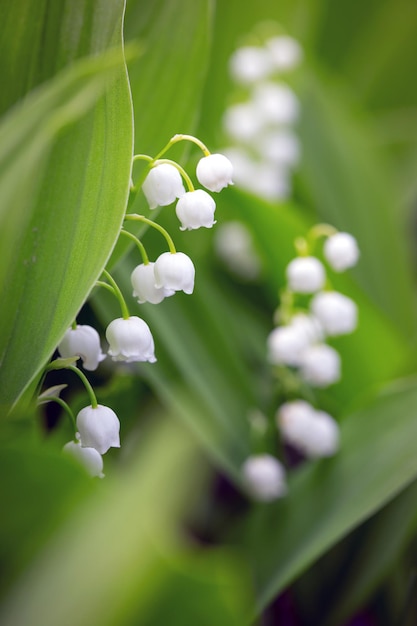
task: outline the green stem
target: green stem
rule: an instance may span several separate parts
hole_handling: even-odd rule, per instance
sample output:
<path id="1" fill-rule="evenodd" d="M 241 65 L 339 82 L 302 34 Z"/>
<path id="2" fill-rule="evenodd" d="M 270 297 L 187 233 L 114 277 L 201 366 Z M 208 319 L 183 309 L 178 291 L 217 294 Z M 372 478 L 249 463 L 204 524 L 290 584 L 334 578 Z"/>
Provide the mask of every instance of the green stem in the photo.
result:
<path id="1" fill-rule="evenodd" d="M 111 275 L 107 270 L 103 270 L 103 275 L 106 277 L 114 291 L 114 294 L 117 298 L 119 302 L 121 308 L 122 314 L 123 319 L 129 319 L 130 315 L 126 302 L 119 287 L 114 279 Z"/>
<path id="2" fill-rule="evenodd" d="M 124 235 L 132 240 L 137 246 L 138 247 L 141 254 L 142 258 L 144 264 L 147 265 L 149 264 L 149 259 L 144 246 L 140 240 L 134 235 L 128 231 L 121 229 L 120 234 Z"/>
<path id="3" fill-rule="evenodd" d="M 339 231 L 332 226 L 328 224 L 323 223 L 319 223 L 311 228 L 308 234 L 308 238 L 312 241 L 321 237 L 327 237 L 335 234 Z"/>
<path id="4" fill-rule="evenodd" d="M 127 214 L 124 219 L 127 220 L 140 221 L 156 229 L 163 235 L 167 242 L 169 247 L 170 252 L 174 254 L 176 253 L 176 249 L 174 243 L 172 239 L 168 233 L 163 227 L 149 219 L 144 216 L 136 214 Z"/>
<path id="5" fill-rule="evenodd" d="M 89 396 L 92 408 L 97 408 L 98 404 L 95 394 L 92 387 L 84 373 L 76 367 L 72 366 L 67 366 L 67 368 L 76 374 L 80 378 L 84 385 Z"/>
<path id="6" fill-rule="evenodd" d="M 153 162 L 152 167 L 162 164 L 168 164 L 174 166 L 179 172 L 184 179 L 190 192 L 195 191 L 194 186 L 190 178 L 185 170 L 176 162 L 172 160 L 168 159 L 158 159 Z"/>
<path id="7" fill-rule="evenodd" d="M 61 398 L 56 396 L 52 396 L 47 399 L 48 402 L 52 401 L 57 403 L 58 404 L 65 410 L 69 417 L 74 430 L 74 434 L 77 432 L 76 421 L 73 413 L 71 409 L 67 403 Z M 45 400 L 44 404 L 48 403 Z"/>
<path id="8" fill-rule="evenodd" d="M 132 163 L 132 167 L 135 162 L 135 161 L 142 160 L 151 163 L 155 160 L 154 159 L 148 155 L 144 154 L 138 154 L 133 157 Z M 136 185 L 133 182 L 133 178 L 131 181 L 130 191 L 131 193 L 135 193 L 142 184 L 146 177 L 144 175 Z M 146 176 L 148 172 L 145 168 Z"/>
<path id="9" fill-rule="evenodd" d="M 197 145 L 201 149 L 205 156 L 209 156 L 210 152 L 203 142 L 191 135 L 183 134 L 175 134 L 170 140 L 166 146 L 159 152 L 155 158 L 155 160 L 158 159 L 170 149 L 174 144 L 184 140 L 189 141 Z"/>
<path id="10" fill-rule="evenodd" d="M 306 239 L 302 237 L 297 237 L 294 242 L 294 245 L 299 256 L 308 256 L 309 254 L 309 245 Z"/>
<path id="11" fill-rule="evenodd" d="M 71 328 L 72 330 L 76 330 L 77 328 L 77 322 L 75 318 L 72 323 Z"/>

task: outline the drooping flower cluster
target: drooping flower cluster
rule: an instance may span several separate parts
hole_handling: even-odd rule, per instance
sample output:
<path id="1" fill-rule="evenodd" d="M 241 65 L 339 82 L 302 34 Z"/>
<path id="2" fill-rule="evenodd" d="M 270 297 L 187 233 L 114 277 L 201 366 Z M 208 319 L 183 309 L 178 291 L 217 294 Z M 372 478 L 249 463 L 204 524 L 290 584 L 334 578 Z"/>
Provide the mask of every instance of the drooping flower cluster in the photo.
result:
<path id="1" fill-rule="evenodd" d="M 291 175 L 300 158 L 300 143 L 294 128 L 299 118 L 300 108 L 298 99 L 292 88 L 281 78 L 295 70 L 302 60 L 302 51 L 299 43 L 292 37 L 282 34 L 264 36 L 255 33 L 251 36 L 259 39 L 259 45 L 245 45 L 235 50 L 230 59 L 229 66 L 231 79 L 235 82 L 237 95 L 233 97 L 233 103 L 226 109 L 223 119 L 223 126 L 229 145 L 224 151 L 233 163 L 236 183 L 242 188 L 272 201 L 286 199 L 291 191 Z"/>
<path id="2" fill-rule="evenodd" d="M 277 311 L 278 324 L 267 337 L 267 357 L 270 364 L 276 368 L 278 379 L 282 378 L 283 370 L 291 371 L 299 379 L 299 388 L 325 388 L 340 381 L 342 372 L 340 353 L 326 341 L 338 336 L 352 333 L 356 328 L 358 321 L 357 305 L 351 298 L 331 288 L 324 263 L 310 252 L 320 238 L 324 236 L 323 256 L 330 269 L 337 273 L 353 267 L 359 259 L 359 249 L 355 238 L 351 234 L 339 232 L 327 225 L 317 225 L 311 231 L 306 240 L 300 239 L 295 242 L 300 254 L 290 262 L 286 269 L 287 287 L 282 291 L 280 306 Z M 276 425 L 284 442 L 307 458 L 329 457 L 336 453 L 339 447 L 339 429 L 336 420 L 326 412 L 318 409 L 301 397 L 284 402 L 276 411 Z M 273 499 L 285 493 L 283 476 L 281 472 L 264 469 L 263 462 L 258 462 L 259 454 L 247 459 L 242 469 L 249 490 L 260 500 Z"/>
<path id="3" fill-rule="evenodd" d="M 159 158 L 175 143 L 184 140 L 192 141 L 202 149 L 204 155 L 197 164 L 196 177 L 199 183 L 211 192 L 219 192 L 232 183 L 233 167 L 228 158 L 221 154 L 211 154 L 201 141 L 189 135 L 175 135 L 155 159 L 145 155 L 137 155 L 134 159 L 142 159 L 149 162 L 149 170 L 141 187 L 151 209 L 172 204 L 177 200 L 176 213 L 181 223 L 180 230 L 194 230 L 201 227 L 210 228 L 215 224 L 214 215 L 216 204 L 211 195 L 202 189 L 195 189 L 189 176 L 181 166 L 173 161 Z M 186 254 L 177 251 L 171 238 L 163 227 L 142 215 L 126 214 L 125 220 L 139 221 L 158 230 L 164 236 L 170 250 L 162 253 L 153 263 L 149 260 L 142 242 L 130 232 L 122 229 L 120 234 L 128 237 L 136 243 L 141 253 L 143 262 L 134 269 L 130 277 L 134 296 L 140 304 L 145 302 L 156 304 L 180 291 L 191 295 L 194 289 L 195 269 L 193 262 Z M 67 404 L 59 399 L 61 405 L 65 405 L 74 423 L 75 439 L 64 446 L 64 451 L 79 461 L 92 476 L 102 476 L 103 465 L 102 456 L 111 447 L 120 447 L 120 421 L 112 409 L 98 404 L 91 386 L 84 375 L 79 373 L 91 398 L 91 405 L 81 410 L 75 420 Z M 122 317 L 110 321 L 105 334 L 109 345 L 107 353 L 115 362 L 156 362 L 153 336 L 147 323 L 139 317 L 130 315 L 125 299 L 113 277 L 104 269 L 103 275 L 107 282 L 98 281 L 97 285 L 108 288 L 119 301 L 122 311 Z M 83 369 L 93 371 L 107 356 L 101 351 L 100 337 L 95 329 L 86 325 L 74 325 L 67 330 L 57 349 L 63 363 L 53 368 L 68 367 L 74 371 L 79 372 L 72 364 L 73 359 L 81 358 Z M 189 188 L 187 192 L 184 187 L 183 179 Z"/>

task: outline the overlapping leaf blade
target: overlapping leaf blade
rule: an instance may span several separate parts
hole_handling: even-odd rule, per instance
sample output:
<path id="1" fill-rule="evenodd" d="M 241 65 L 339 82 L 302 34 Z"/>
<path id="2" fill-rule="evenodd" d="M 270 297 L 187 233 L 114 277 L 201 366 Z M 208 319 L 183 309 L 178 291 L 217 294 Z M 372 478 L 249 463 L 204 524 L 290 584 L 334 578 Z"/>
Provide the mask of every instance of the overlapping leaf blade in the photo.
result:
<path id="1" fill-rule="evenodd" d="M 60 67 L 70 64 L 78 57 L 91 54 L 99 55 L 111 48 L 115 48 L 111 83 L 105 61 L 93 60 L 89 70 L 72 68 L 68 70 L 67 81 L 60 75 L 28 100 L 3 120 L 5 135 L 19 139 L 10 154 L 3 143 L 3 169 L 0 173 L 0 184 L 7 193 L 2 198 L 1 217 L 8 240 L 3 241 L 2 289 L 1 370 L 0 374 L 1 404 L 3 413 L 14 403 L 48 358 L 66 329 L 79 310 L 109 256 L 118 234 L 126 205 L 132 154 L 132 118 L 130 97 L 123 58 L 121 37 L 123 2 L 119 0 L 109 3 L 87 1 L 76 6 L 62 0 L 61 11 L 43 14 L 40 4 L 38 18 L 45 21 L 43 31 L 43 53 L 51 62 L 47 69 L 42 64 L 43 55 L 23 86 L 31 88 L 42 78 L 51 78 Z M 21 64 L 33 53 L 29 44 L 18 49 L 18 60 L 13 56 L 15 48 L 7 49 L 11 61 Z M 32 20 L 32 28 L 36 30 L 38 23 L 30 12 L 22 12 L 21 19 Z M 20 169 L 20 180 L 27 172 L 29 184 L 25 190 L 17 178 Z M 56 37 L 69 23 L 73 27 L 66 37 Z M 19 120 L 24 117 L 26 121 L 20 133 Z"/>

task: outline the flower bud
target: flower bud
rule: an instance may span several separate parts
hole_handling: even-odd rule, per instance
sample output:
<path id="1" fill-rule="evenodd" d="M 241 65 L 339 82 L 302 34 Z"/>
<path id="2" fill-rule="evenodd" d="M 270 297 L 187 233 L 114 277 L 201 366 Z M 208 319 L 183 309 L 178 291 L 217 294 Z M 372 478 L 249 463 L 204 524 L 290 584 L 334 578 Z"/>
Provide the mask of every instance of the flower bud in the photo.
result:
<path id="1" fill-rule="evenodd" d="M 179 252 L 176 253 L 166 252 L 160 255 L 156 261 L 154 266 L 155 278 L 155 287 L 177 291 L 181 290 L 188 294 L 192 294 L 194 287 L 195 269 L 193 263 L 189 257 L 183 253 Z"/>
<path id="2" fill-rule="evenodd" d="M 176 207 L 176 214 L 181 223 L 180 230 L 187 230 L 197 229 L 201 227 L 211 228 L 216 223 L 214 219 L 214 214 L 216 207 L 215 201 L 208 193 L 203 190 L 199 189 L 195 191 L 188 192 L 178 200 Z"/>
<path id="3" fill-rule="evenodd" d="M 336 382 L 340 379 L 341 367 L 340 357 L 337 351 L 333 348 L 325 344 L 319 344 L 308 347 L 304 352 L 301 359 L 300 368 L 300 373 L 306 382 L 313 386 L 320 387 L 325 387 Z"/>
<path id="4" fill-rule="evenodd" d="M 233 185 L 232 178 L 233 172 L 233 168 L 232 164 L 228 158 L 221 154 L 211 154 L 200 159 L 197 165 L 196 174 L 198 180 L 201 185 L 213 192 L 220 192 L 221 190 L 229 185 Z"/>
<path id="5" fill-rule="evenodd" d="M 148 201 L 150 209 L 154 209 L 158 206 L 166 206 L 174 202 L 176 198 L 180 198 L 185 192 L 181 176 L 176 167 L 168 163 L 162 163 L 151 168 L 143 184 L 142 189 Z"/>
<path id="6" fill-rule="evenodd" d="M 326 259 L 331 267 L 337 272 L 341 272 L 356 265 L 359 258 L 360 254 L 356 239 L 351 235 L 349 233 L 339 232 L 327 238 L 324 244 L 323 252 Z"/>
<path id="7" fill-rule="evenodd" d="M 100 337 L 98 333 L 93 327 L 86 325 L 77 325 L 76 329 L 69 328 L 66 332 L 62 340 L 58 346 L 58 352 L 62 358 L 68 358 L 74 356 L 79 356 L 82 360 L 84 369 L 91 371 L 95 370 L 100 362 L 107 357 L 101 352 L 100 341 Z"/>
<path id="8" fill-rule="evenodd" d="M 154 263 L 150 262 L 151 263 L 138 265 L 133 271 L 131 275 L 131 281 L 133 288 L 133 296 L 137 298 L 139 303 L 150 302 L 148 303 L 156 304 L 160 303 L 163 299 L 176 293 L 172 290 L 155 287 Z"/>
<path id="9" fill-rule="evenodd" d="M 311 310 L 320 322 L 325 332 L 329 336 L 334 336 L 348 334 L 354 331 L 357 325 L 357 307 L 354 301 L 339 292 L 332 291 L 317 293 L 313 298 L 311 304 Z"/>
<path id="10" fill-rule="evenodd" d="M 325 272 L 323 265 L 317 258 L 309 256 L 307 257 L 298 257 L 292 260 L 287 266 L 286 271 L 287 279 L 291 290 L 298 293 L 313 293 L 323 288 L 326 279 Z"/>
<path id="11" fill-rule="evenodd" d="M 285 479 L 285 471 L 281 463 L 274 457 L 268 454 L 262 454 L 250 457 L 243 463 L 242 470 L 243 476 L 247 484 L 248 489 L 254 498 L 261 501 L 271 501 L 285 495 L 287 489 Z"/>
<path id="12" fill-rule="evenodd" d="M 89 406 L 82 409 L 78 414 L 76 420 L 77 428 L 80 434 L 80 439 L 82 447 L 92 448 L 96 449 L 100 454 L 106 453 L 110 447 L 120 447 L 120 422 L 113 410 L 105 406 L 99 405 L 96 407 Z"/>
<path id="13" fill-rule="evenodd" d="M 103 469 L 103 460 L 101 455 L 95 448 L 89 447 L 82 447 L 80 442 L 71 441 L 64 445 L 63 450 L 64 454 L 73 458 L 87 471 L 90 476 L 104 478 Z"/>
<path id="14" fill-rule="evenodd" d="M 152 363 L 156 361 L 154 350 L 154 341 L 149 327 L 145 321 L 135 316 L 131 316 L 127 319 L 119 318 L 112 321 L 107 328 L 106 333 L 106 337 L 109 343 L 109 348 L 108 353 L 114 361 L 137 362 L 148 361 Z"/>

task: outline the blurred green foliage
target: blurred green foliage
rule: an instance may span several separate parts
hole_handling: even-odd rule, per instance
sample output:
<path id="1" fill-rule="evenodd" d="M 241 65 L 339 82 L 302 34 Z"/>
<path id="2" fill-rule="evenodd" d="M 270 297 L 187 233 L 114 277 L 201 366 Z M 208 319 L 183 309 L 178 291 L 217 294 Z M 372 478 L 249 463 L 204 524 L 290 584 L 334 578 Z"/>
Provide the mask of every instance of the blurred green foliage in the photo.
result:
<path id="1" fill-rule="evenodd" d="M 3 79 L 0 100 L 0 288 L 0 456 L 2 519 L 0 526 L 0 622 L 9 625 L 223 625 L 282 623 L 268 605 L 283 592 L 293 598 L 293 623 L 339 625 L 366 606 L 378 624 L 413 624 L 413 578 L 417 516 L 415 435 L 417 426 L 414 204 L 416 193 L 417 133 L 417 89 L 414 79 L 417 8 L 408 0 L 363 3 L 298 0 L 248 2 L 196 0 L 155 1 L 128 0 L 126 10 L 121 0 L 60 0 L 56 4 L 19 2 L 0 5 L 0 66 Z M 272 204 L 232 187 L 218 196 L 217 221 L 239 220 L 249 227 L 262 264 L 262 280 L 251 286 L 233 277 L 214 254 L 213 231 L 180 233 L 172 208 L 164 208 L 157 217 L 173 235 L 177 248 L 192 256 L 198 273 L 193 297 L 179 294 L 157 306 L 141 305 L 139 311 L 154 333 L 158 362 L 117 370 L 106 361 L 92 378 L 100 401 L 116 409 L 122 423 L 122 449 L 105 455 L 105 481 L 92 480 L 59 453 L 71 435 L 63 417 L 50 410 L 37 412 L 28 401 L 53 350 L 76 315 L 102 330 L 119 311 L 107 292 L 91 291 L 108 260 L 133 312 L 129 274 L 138 262 L 138 251 L 116 242 L 125 210 L 149 213 L 142 193 L 129 195 L 132 151 L 155 155 L 175 132 L 196 133 L 212 150 L 222 149 L 221 117 L 232 93 L 227 62 L 233 50 L 244 43 L 257 24 L 273 20 L 303 45 L 304 60 L 293 81 L 304 112 L 298 129 L 304 152 L 290 203 Z M 276 407 L 273 380 L 264 356 L 286 265 L 294 254 L 293 241 L 317 221 L 326 221 L 357 236 L 362 260 L 348 276 L 332 276 L 333 285 L 358 302 L 361 324 L 354 335 L 335 341 L 343 362 L 343 381 L 318 395 L 321 404 L 341 422 L 343 448 L 335 458 L 307 463 L 290 471 L 288 498 L 270 505 L 253 504 L 244 494 L 239 468 L 253 446 L 247 415 L 256 408 L 272 418 Z M 176 147 L 170 153 L 192 172 L 199 152 L 193 145 Z M 79 409 L 87 399 L 69 376 L 47 379 L 72 385 L 63 394 Z M 165 249 L 159 234 L 140 230 L 152 259 Z M 270 429 L 269 450 L 278 452 L 277 435 Z M 122 57 L 124 42 L 129 43 L 127 68 Z M 134 167 L 135 182 L 144 173 Z"/>

